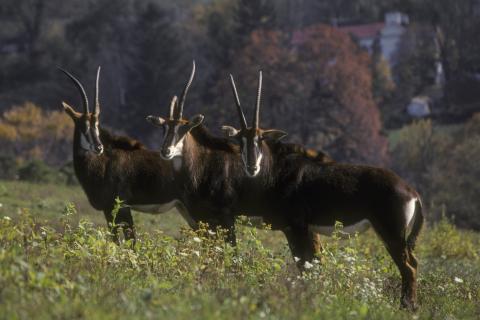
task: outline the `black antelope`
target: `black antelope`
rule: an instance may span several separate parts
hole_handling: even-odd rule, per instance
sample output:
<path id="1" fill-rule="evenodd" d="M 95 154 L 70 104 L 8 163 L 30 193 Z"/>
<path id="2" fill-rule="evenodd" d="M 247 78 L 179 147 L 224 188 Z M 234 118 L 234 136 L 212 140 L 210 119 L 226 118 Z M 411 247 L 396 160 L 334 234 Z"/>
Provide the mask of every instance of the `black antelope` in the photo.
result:
<path id="1" fill-rule="evenodd" d="M 179 100 L 174 96 L 170 106 L 169 117 L 165 119 L 160 117 L 152 116 L 147 117 L 148 121 L 164 129 L 164 139 L 160 154 L 163 159 L 172 161 L 175 173 L 176 185 L 183 190 L 182 202 L 194 220 L 208 222 L 211 227 L 219 226 L 229 230 L 227 240 L 234 245 L 235 241 L 234 222 L 235 218 L 231 209 L 237 198 L 243 173 L 238 157 L 239 153 L 238 147 L 231 143 L 227 139 L 214 137 L 202 124 L 204 115 L 196 115 L 188 120 L 183 118 L 183 110 L 187 93 L 195 73 L 195 63 L 193 63 L 192 72 Z"/>
<path id="2" fill-rule="evenodd" d="M 163 213 L 175 207 L 184 217 L 191 226 L 195 225 L 181 203 L 177 199 L 178 193 L 174 187 L 174 178 L 171 163 L 163 160 L 158 152 L 148 150 L 139 142 L 128 137 L 116 136 L 99 126 L 100 105 L 99 100 L 99 86 L 100 66 L 97 71 L 93 112 L 90 112 L 88 99 L 81 82 L 68 72 L 61 69 L 72 81 L 81 94 L 83 106 L 83 113 L 78 112 L 71 106 L 62 101 L 65 112 L 74 120 L 73 159 L 75 173 L 91 205 L 98 210 L 102 210 L 109 225 L 123 225 L 124 235 L 127 240 L 132 239 L 134 246 L 135 240 L 135 232 L 131 209 L 149 213 Z M 113 221 L 112 211 L 117 196 L 128 206 L 121 208 Z M 112 231 L 115 239 L 118 243 L 118 227 L 114 227 Z"/>
<path id="3" fill-rule="evenodd" d="M 224 125 L 224 131 L 239 144 L 244 168 L 248 176 L 263 186 L 266 178 L 275 181 L 273 198 L 280 204 L 276 221 L 286 234 L 293 255 L 300 258 L 300 264 L 313 259 L 316 242 L 311 236 L 311 231 L 323 231 L 333 227 L 336 221 L 341 221 L 346 228 L 368 221 L 383 241 L 388 251 L 398 268 L 402 277 L 401 306 L 414 310 L 416 302 L 416 290 L 417 260 L 413 254 L 416 240 L 424 221 L 421 201 L 418 193 L 403 180 L 391 171 L 371 166 L 346 164 L 333 162 L 323 164 L 304 157 L 298 157 L 293 160 L 278 154 L 272 144 L 266 142 L 270 137 L 280 138 L 286 134 L 282 131 L 272 129 L 266 130 L 259 128 L 262 75 L 260 71 L 254 118 L 252 126 L 248 128 L 240 103 L 233 79 L 231 83 L 240 120 L 240 130 Z"/>
<path id="4" fill-rule="evenodd" d="M 178 189 L 183 189 L 181 200 L 194 220 L 207 222 L 213 227 L 220 226 L 229 230 L 228 240 L 235 245 L 234 219 L 236 215 L 241 214 L 249 216 L 275 216 L 274 207 L 268 202 L 258 202 L 256 192 L 262 192 L 266 188 L 246 178 L 240 158 L 240 151 L 237 145 L 224 138 L 219 138 L 211 135 L 203 125 L 203 115 L 196 115 L 189 119 L 183 118 L 183 112 L 186 95 L 195 75 L 195 63 L 192 72 L 179 101 L 173 97 L 168 118 L 163 118 L 155 116 L 147 116 L 148 121 L 164 129 L 164 140 L 160 152 L 162 157 L 173 162 Z M 324 153 L 305 149 L 299 145 L 291 144 L 281 144 L 277 151 L 287 158 L 308 158 L 315 162 L 332 162 L 333 160 Z"/>

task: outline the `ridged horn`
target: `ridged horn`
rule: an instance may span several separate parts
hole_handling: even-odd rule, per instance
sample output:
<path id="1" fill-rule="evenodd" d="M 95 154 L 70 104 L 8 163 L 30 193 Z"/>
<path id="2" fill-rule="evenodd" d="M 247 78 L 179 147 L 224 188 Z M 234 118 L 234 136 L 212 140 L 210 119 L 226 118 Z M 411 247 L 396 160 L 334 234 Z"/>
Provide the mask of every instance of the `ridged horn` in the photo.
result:
<path id="1" fill-rule="evenodd" d="M 259 127 L 259 117 L 261 100 L 262 82 L 262 71 L 260 71 L 259 74 L 258 85 L 256 101 L 255 109 L 255 113 L 252 126 L 256 129 L 260 128 Z"/>
<path id="2" fill-rule="evenodd" d="M 174 120 L 174 117 L 175 109 L 177 105 L 177 96 L 174 96 L 171 101 L 170 108 L 170 120 Z"/>
<path id="3" fill-rule="evenodd" d="M 89 108 L 88 99 L 85 90 L 83 86 L 78 79 L 73 76 L 72 74 L 65 70 L 59 67 L 57 68 L 69 77 L 80 92 L 81 93 L 84 111 L 85 115 L 89 113 Z"/>
<path id="4" fill-rule="evenodd" d="M 188 81 L 185 86 L 180 99 L 179 104 L 177 108 L 177 114 L 176 112 L 177 119 L 181 119 L 183 114 L 183 109 L 187 93 L 190 86 L 193 80 L 195 73 L 195 61 L 193 61 L 192 69 L 190 77 Z"/>
<path id="5" fill-rule="evenodd" d="M 102 66 L 98 66 L 96 78 L 95 93 L 95 102 L 93 112 L 96 116 L 98 116 L 100 112 L 99 93 L 99 83 L 101 67 Z"/>
<path id="6" fill-rule="evenodd" d="M 246 129 L 247 127 L 247 122 L 242 108 L 240 102 L 237 90 L 235 84 L 233 76 L 230 73 L 230 78 L 232 90 L 234 95 L 238 113 L 240 118 L 240 124 L 242 129 Z"/>

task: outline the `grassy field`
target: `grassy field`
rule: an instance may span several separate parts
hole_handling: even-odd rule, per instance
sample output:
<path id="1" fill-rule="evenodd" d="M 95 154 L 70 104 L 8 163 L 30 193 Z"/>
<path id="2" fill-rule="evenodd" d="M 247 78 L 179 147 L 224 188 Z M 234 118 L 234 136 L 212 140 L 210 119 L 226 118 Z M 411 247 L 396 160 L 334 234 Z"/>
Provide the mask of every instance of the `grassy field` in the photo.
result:
<path id="1" fill-rule="evenodd" d="M 196 233 L 186 228 L 185 222 L 174 212 L 159 216 L 136 213 L 134 217 L 138 227 L 140 240 L 135 251 L 128 249 L 128 244 L 116 245 L 109 241 L 102 213 L 90 208 L 81 188 L 0 181 L 0 319 L 117 319 L 122 318 L 145 319 L 341 319 L 480 319 L 480 234 L 458 230 L 446 221 L 426 227 L 419 240 L 416 254 L 420 261 L 419 278 L 419 311 L 414 314 L 399 310 L 400 276 L 382 244 L 371 231 L 348 240 L 325 238 L 325 251 L 302 276 L 297 272 L 282 235 L 268 230 L 260 230 L 239 224 L 237 234 L 239 241 L 237 252 L 221 240 L 221 231 L 213 232 L 203 228 Z"/>

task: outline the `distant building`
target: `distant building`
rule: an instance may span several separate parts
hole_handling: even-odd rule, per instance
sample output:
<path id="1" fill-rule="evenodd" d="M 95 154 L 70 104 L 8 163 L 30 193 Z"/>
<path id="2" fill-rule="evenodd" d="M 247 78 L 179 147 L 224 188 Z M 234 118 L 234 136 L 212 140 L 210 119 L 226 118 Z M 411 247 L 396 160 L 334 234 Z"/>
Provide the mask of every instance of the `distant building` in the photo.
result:
<path id="1" fill-rule="evenodd" d="M 412 98 L 412 99 L 410 103 L 407 107 L 407 113 L 411 116 L 415 118 L 420 118 L 428 116 L 431 114 L 431 107 L 430 109 L 431 100 L 429 97 L 425 96 L 419 96 Z"/>
<path id="2" fill-rule="evenodd" d="M 398 46 L 402 36 L 406 30 L 406 27 L 409 23 L 409 17 L 403 13 L 397 12 L 390 12 L 385 14 L 385 21 L 376 23 L 356 25 L 334 26 L 338 29 L 350 35 L 357 40 L 360 46 L 366 49 L 371 53 L 373 45 L 376 39 L 379 39 L 382 52 L 382 54 L 391 67 L 395 64 L 395 54 L 398 50 Z M 309 36 L 305 31 L 297 31 L 293 33 L 292 40 L 292 45 L 298 45 L 306 41 Z"/>
<path id="3" fill-rule="evenodd" d="M 385 21 L 381 23 L 364 24 L 360 25 L 341 26 L 339 29 L 353 36 L 359 43 L 359 45 L 365 48 L 371 53 L 374 42 L 377 38 L 380 40 L 381 51 L 383 56 L 390 66 L 395 65 L 395 54 L 398 49 L 398 45 L 401 40 L 402 35 L 406 32 L 406 27 L 409 23 L 409 17 L 405 14 L 398 12 L 390 12 L 385 14 Z"/>

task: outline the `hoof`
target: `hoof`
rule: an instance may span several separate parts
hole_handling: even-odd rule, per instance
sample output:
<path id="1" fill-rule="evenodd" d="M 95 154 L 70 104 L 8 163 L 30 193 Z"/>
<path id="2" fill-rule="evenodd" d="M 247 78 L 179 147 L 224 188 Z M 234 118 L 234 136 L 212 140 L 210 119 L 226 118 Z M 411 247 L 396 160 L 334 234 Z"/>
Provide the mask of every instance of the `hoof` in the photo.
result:
<path id="1" fill-rule="evenodd" d="M 410 301 L 405 299 L 402 299 L 400 305 L 400 309 L 406 310 L 411 312 L 415 312 L 418 310 L 418 306 L 417 305 L 414 301 Z"/>

